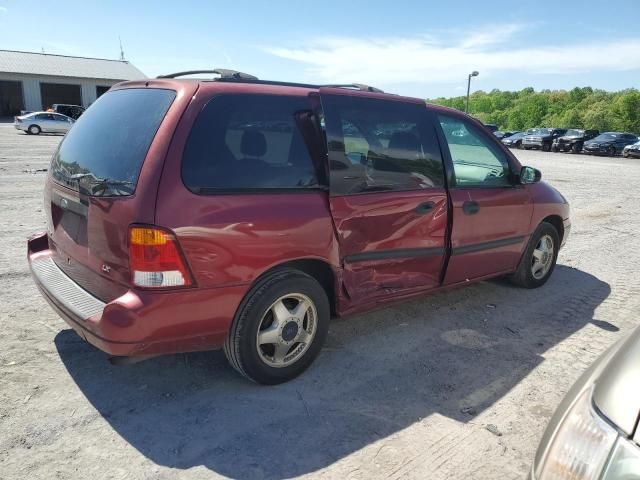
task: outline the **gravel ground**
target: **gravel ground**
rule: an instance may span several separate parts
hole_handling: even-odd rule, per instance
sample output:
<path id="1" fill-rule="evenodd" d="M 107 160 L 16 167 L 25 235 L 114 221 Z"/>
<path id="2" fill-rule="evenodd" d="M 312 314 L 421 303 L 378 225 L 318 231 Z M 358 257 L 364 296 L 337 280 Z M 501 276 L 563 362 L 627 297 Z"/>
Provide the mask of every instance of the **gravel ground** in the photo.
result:
<path id="1" fill-rule="evenodd" d="M 41 192 L 48 160 L 61 137 L 23 135 L 6 124 L 0 126 L 0 318 L 0 479 L 104 478 L 123 479 L 283 478 L 360 479 L 391 478 L 468 479 L 521 478 L 527 473 L 541 432 L 564 393 L 593 360 L 640 321 L 640 193 L 640 161 L 518 151 L 520 160 L 543 171 L 543 178 L 560 189 L 573 206 L 573 230 L 553 276 L 544 288 L 533 291 L 519 290 L 502 281 L 486 282 L 332 323 L 326 348 L 312 368 L 297 380 L 274 388 L 251 385 L 232 371 L 221 352 L 167 356 L 128 366 L 111 366 L 104 355 L 79 339 L 41 298 L 31 280 L 25 258 L 25 237 L 44 226 Z"/>

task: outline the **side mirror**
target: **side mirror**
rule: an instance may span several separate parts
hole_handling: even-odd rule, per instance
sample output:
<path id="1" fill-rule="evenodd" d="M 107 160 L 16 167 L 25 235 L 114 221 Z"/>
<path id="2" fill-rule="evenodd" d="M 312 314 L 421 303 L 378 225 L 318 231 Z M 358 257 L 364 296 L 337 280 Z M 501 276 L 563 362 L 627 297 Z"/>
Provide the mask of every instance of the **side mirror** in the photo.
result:
<path id="1" fill-rule="evenodd" d="M 520 171 L 520 175 L 519 176 L 520 180 L 520 184 L 531 184 L 539 182 L 541 178 L 541 172 L 535 168 L 527 166 L 523 166 Z"/>

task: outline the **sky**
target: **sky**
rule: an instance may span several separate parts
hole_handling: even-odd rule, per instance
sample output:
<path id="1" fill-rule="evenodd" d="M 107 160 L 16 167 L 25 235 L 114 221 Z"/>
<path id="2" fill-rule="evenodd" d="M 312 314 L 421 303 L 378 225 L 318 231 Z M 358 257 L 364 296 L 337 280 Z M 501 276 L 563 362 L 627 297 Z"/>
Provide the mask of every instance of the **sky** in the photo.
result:
<path id="1" fill-rule="evenodd" d="M 612 91 L 640 86 L 640 0 L 578 1 L 481 1 L 461 0 L 427 1 L 326 0 L 319 2 L 265 0 L 155 2 L 68 0 L 46 1 L 0 0 L 0 49 L 117 59 L 120 55 L 119 36 L 127 59 L 150 77 L 171 72 L 198 69 L 229 68 L 247 72 L 264 79 L 314 83 L 365 83 L 393 93 L 428 98 L 466 94 L 467 75 L 475 69 L 480 74 L 472 80 L 472 90 L 518 90 L 530 86 L 538 89 L 567 89 L 583 85 Z"/>

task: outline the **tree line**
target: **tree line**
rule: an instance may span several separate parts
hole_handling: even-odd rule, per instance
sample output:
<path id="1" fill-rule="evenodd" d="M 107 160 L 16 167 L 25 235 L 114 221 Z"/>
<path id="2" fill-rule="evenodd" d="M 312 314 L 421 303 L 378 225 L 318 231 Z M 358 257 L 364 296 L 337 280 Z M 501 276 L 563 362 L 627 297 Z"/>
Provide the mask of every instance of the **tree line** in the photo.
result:
<path id="1" fill-rule="evenodd" d="M 516 92 L 504 91 L 495 89 L 490 92 L 476 91 L 469 98 L 469 113 L 483 122 L 497 125 L 502 130 L 516 130 L 520 131 L 535 127 L 576 128 L 596 129 L 602 132 L 613 131 L 640 133 L 640 91 L 632 88 L 616 92 L 609 92 L 588 87 L 576 87 L 569 91 L 561 90 L 544 90 L 537 92 L 530 87 Z M 465 96 L 448 98 L 442 97 L 426 101 L 465 111 Z"/>

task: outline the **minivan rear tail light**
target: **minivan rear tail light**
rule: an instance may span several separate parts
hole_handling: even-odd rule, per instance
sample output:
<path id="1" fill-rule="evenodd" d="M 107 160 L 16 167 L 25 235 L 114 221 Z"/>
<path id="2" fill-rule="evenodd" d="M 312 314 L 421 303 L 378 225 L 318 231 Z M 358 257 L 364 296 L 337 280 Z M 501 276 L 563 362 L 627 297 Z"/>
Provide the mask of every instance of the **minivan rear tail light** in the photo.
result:
<path id="1" fill-rule="evenodd" d="M 191 286 L 193 281 L 175 236 L 172 232 L 156 227 L 149 227 L 131 226 L 129 232 L 129 261 L 133 284 L 140 287 L 151 288 L 166 288 Z"/>

